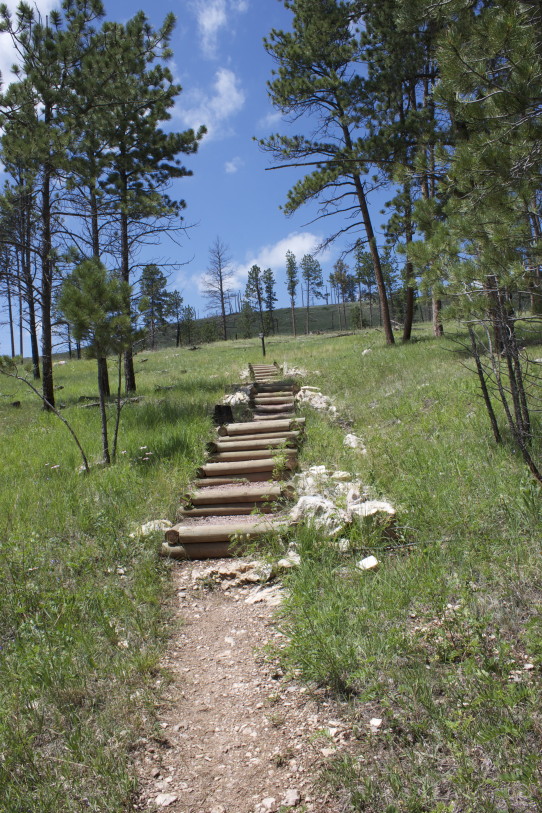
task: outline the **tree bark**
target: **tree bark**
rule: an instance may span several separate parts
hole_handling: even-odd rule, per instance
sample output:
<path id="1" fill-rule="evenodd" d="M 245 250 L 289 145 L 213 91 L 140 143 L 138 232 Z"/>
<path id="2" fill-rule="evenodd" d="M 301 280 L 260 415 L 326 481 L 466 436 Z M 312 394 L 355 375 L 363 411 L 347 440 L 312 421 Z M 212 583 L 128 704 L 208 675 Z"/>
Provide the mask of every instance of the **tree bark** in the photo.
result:
<path id="1" fill-rule="evenodd" d="M 414 277 L 414 271 L 412 263 L 408 258 L 405 264 L 405 310 L 403 334 L 402 338 L 403 342 L 409 341 L 411 338 L 414 313 L 414 289 L 413 285 Z M 408 246 L 413 242 L 413 232 L 411 212 L 411 189 L 409 183 L 405 183 L 404 187 L 405 201 L 405 237 L 408 253 Z"/>
<path id="2" fill-rule="evenodd" d="M 395 344 L 386 291 L 378 249 L 364 189 L 359 174 L 355 173 L 351 176 L 353 180 L 372 259 L 375 276 L 380 298 L 381 321 L 384 331 L 387 345 Z M 344 124 L 342 127 L 345 144 L 349 152 L 354 156 L 355 152 L 348 128 Z M 338 102 L 338 110 L 343 114 L 340 104 Z"/>
<path id="3" fill-rule="evenodd" d="M 440 299 L 432 296 L 432 316 L 433 332 L 436 337 L 443 337 L 444 332 L 441 315 L 442 303 Z"/>
<path id="4" fill-rule="evenodd" d="M 122 279 L 129 284 L 130 281 L 129 247 L 128 230 L 128 215 L 127 211 L 128 201 L 128 192 L 126 170 L 120 172 L 121 178 L 121 210 L 120 214 L 121 250 L 121 271 Z M 127 393 L 136 392 L 136 383 L 132 347 L 130 346 L 124 353 L 125 388 Z M 126 304 L 126 312 L 131 318 L 131 304 L 128 300 Z M 125 156 L 121 157 L 125 160 Z"/>
<path id="5" fill-rule="evenodd" d="M 98 207 L 95 186 L 94 182 L 90 182 L 91 225 L 93 254 L 96 260 L 100 261 L 99 227 L 98 214 Z M 106 397 L 110 397 L 110 386 L 108 373 L 107 361 L 105 357 L 98 359 L 98 374 L 100 379 L 103 392 Z"/>
<path id="6" fill-rule="evenodd" d="M 51 179 L 52 171 L 48 162 L 44 165 L 42 188 L 42 226 L 43 230 L 41 260 L 42 271 L 41 290 L 42 372 L 42 388 L 44 400 L 44 408 L 48 411 L 55 406 L 52 361 L 52 328 L 51 321 L 53 277 L 51 222 Z M 45 115 L 45 122 L 49 124 L 51 115 L 46 106 Z"/>

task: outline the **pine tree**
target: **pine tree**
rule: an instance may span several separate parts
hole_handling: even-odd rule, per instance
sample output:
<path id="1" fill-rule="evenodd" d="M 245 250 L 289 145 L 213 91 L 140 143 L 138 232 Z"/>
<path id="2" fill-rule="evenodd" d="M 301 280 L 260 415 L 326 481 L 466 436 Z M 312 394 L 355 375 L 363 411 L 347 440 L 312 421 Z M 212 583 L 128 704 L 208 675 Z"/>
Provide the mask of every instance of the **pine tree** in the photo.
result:
<path id="1" fill-rule="evenodd" d="M 10 38 L 18 54 L 20 65 L 16 73 L 17 81 L 12 82 L 0 98 L 0 123 L 4 128 L 2 151 L 8 163 L 31 173 L 39 180 L 40 198 L 40 310 L 42 357 L 42 382 L 45 408 L 54 407 L 51 316 L 55 265 L 53 238 L 54 184 L 66 165 L 67 151 L 71 133 L 62 126 L 63 115 L 74 91 L 73 79 L 75 67 L 80 63 L 86 48 L 92 22 L 104 14 L 100 0 L 65 0 L 60 11 L 53 11 L 45 21 L 28 5 L 20 3 L 14 19 L 5 5 L 0 10 L 0 30 Z"/>
<path id="2" fill-rule="evenodd" d="M 256 310 L 259 316 L 261 331 L 265 335 L 265 327 L 263 311 L 264 299 L 264 295 L 263 278 L 261 270 L 259 266 L 253 265 L 249 271 L 245 291 L 245 302 L 248 302 L 253 311 Z"/>
<path id="3" fill-rule="evenodd" d="M 150 339 L 150 349 L 155 350 L 156 330 L 165 324 L 169 299 L 169 295 L 166 289 L 167 279 L 164 273 L 154 264 L 149 264 L 143 269 L 139 284 L 140 293 L 139 310 L 143 317 L 143 322 Z"/>
<path id="4" fill-rule="evenodd" d="M 172 317 L 175 325 L 176 347 L 179 347 L 181 342 L 181 330 L 183 315 L 183 298 L 179 291 L 175 290 L 169 293 L 169 297 L 167 305 L 167 316 Z"/>
<path id="5" fill-rule="evenodd" d="M 363 116 L 368 114 L 365 86 L 358 65 L 364 58 L 362 43 L 355 32 L 355 23 L 362 13 L 357 6 L 335 0 L 290 0 L 285 4 L 293 13 L 292 32 L 273 30 L 263 44 L 279 66 L 268 86 L 272 103 L 284 114 L 317 119 L 313 137 L 273 135 L 260 141 L 260 146 L 288 165 L 317 167 L 289 190 L 285 211 L 290 214 L 309 201 L 320 201 L 321 215 L 327 217 L 332 211 L 350 219 L 329 237 L 328 242 L 351 229 L 364 228 L 373 261 L 379 291 L 383 325 L 387 343 L 394 343 L 378 249 L 369 211 L 363 177 L 367 169 L 365 155 L 356 138 L 356 132 Z"/>
<path id="6" fill-rule="evenodd" d="M 103 265 L 94 259 L 83 261 L 63 283 L 59 304 L 60 309 L 72 327 L 73 334 L 77 339 L 88 343 L 88 349 L 92 356 L 98 359 L 106 357 L 108 353 L 113 352 L 119 355 L 124 347 L 132 340 L 132 328 L 130 319 L 124 312 L 124 303 L 129 293 L 126 289 L 126 284 L 117 277 L 108 273 Z M 106 394 L 103 387 L 102 378 L 98 370 L 98 382 L 101 420 L 103 461 L 108 465 L 111 461 L 106 409 Z M 116 431 L 113 449 L 113 459 L 116 449 Z"/>
<path id="7" fill-rule="evenodd" d="M 264 301 L 266 309 L 265 321 L 266 329 L 266 334 L 275 333 L 274 312 L 274 308 L 277 301 L 277 297 L 275 291 L 275 280 L 272 270 L 269 268 L 264 270 L 262 277 L 264 293 Z"/>
<path id="8" fill-rule="evenodd" d="M 175 220 L 178 225 L 184 201 L 173 201 L 165 194 L 170 179 L 185 177 L 193 174 L 181 164 L 178 154 L 194 154 L 206 130 L 177 132 L 166 131 L 160 126 L 171 118 L 170 112 L 181 89 L 164 63 L 171 55 L 169 45 L 175 21 L 173 14 L 169 14 L 160 28 L 154 30 L 143 13 L 139 12 L 124 25 L 112 23 L 104 24 L 103 31 L 110 57 L 117 60 L 122 69 L 115 73 L 109 87 L 109 115 L 103 126 L 110 144 L 102 187 L 114 200 L 119 225 L 120 249 L 120 268 L 122 279 L 128 283 L 131 275 L 131 257 L 135 248 L 149 231 L 149 223 L 155 223 L 152 233 L 156 235 L 160 230 L 156 225 L 157 221 Z M 125 355 L 126 391 L 134 391 L 136 386 L 132 355 L 129 349 Z M 126 302 L 126 312 L 130 314 L 130 303 Z"/>
<path id="9" fill-rule="evenodd" d="M 290 298 L 292 329 L 294 337 L 297 335 L 295 314 L 296 296 L 297 287 L 299 282 L 297 262 L 295 256 L 291 251 L 287 251 L 286 256 L 286 281 L 287 291 Z"/>
<path id="10" fill-rule="evenodd" d="M 305 333 L 308 334 L 310 330 L 310 303 L 315 297 L 319 298 L 322 296 L 321 289 L 323 285 L 322 269 L 319 262 L 312 255 L 308 254 L 302 258 L 300 265 L 301 271 L 301 277 L 304 283 L 306 312 L 305 329 Z"/>

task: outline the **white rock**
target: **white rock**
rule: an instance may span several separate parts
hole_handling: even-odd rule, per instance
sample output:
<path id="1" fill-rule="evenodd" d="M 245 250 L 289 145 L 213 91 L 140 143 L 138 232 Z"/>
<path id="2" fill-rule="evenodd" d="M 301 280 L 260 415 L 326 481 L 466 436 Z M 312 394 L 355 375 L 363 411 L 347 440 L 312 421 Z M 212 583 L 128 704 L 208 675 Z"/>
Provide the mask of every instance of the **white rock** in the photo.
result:
<path id="1" fill-rule="evenodd" d="M 301 563 L 301 558 L 298 553 L 292 552 L 285 557 L 279 560 L 276 564 L 277 569 L 281 569 L 286 570 L 293 568 L 297 566 Z"/>
<path id="2" fill-rule="evenodd" d="M 170 793 L 160 793 L 155 799 L 155 804 L 159 807 L 166 807 L 174 803 L 178 799 L 177 795 Z"/>
<path id="3" fill-rule="evenodd" d="M 349 508 L 350 514 L 362 517 L 366 517 L 371 516 L 377 513 L 385 513 L 391 516 L 395 515 L 396 511 L 390 503 L 382 501 L 368 500 L 357 505 L 353 505 Z"/>
<path id="4" fill-rule="evenodd" d="M 301 801 L 301 797 L 300 792 L 296 789 L 288 789 L 281 803 L 282 806 L 290 807 L 294 807 L 298 805 Z"/>
<path id="5" fill-rule="evenodd" d="M 336 481 L 351 481 L 352 476 L 349 472 L 343 471 L 336 471 L 331 474 L 331 478 Z"/>
<path id="6" fill-rule="evenodd" d="M 363 440 L 358 436 L 352 433 L 350 433 L 344 436 L 343 444 L 349 448 L 357 449 L 363 454 L 367 453 Z"/>
<path id="7" fill-rule="evenodd" d="M 361 355 L 364 356 L 370 353 L 371 351 L 371 349 L 370 348 L 366 348 L 366 349 L 362 351 Z"/>
<path id="8" fill-rule="evenodd" d="M 357 562 L 356 567 L 361 570 L 369 570 L 373 569 L 378 568 L 379 562 L 376 557 L 371 555 Z"/>
<path id="9" fill-rule="evenodd" d="M 172 527 L 172 523 L 168 520 L 162 519 L 150 521 L 144 524 L 138 529 L 137 533 L 129 534 L 130 538 L 134 538 L 138 535 L 141 536 L 145 536 L 158 531 L 164 531 Z"/>
<path id="10" fill-rule="evenodd" d="M 257 805 L 255 813 L 272 813 L 277 810 L 276 801 L 274 797 L 266 797 Z"/>
<path id="11" fill-rule="evenodd" d="M 251 605 L 265 601 L 267 603 L 273 606 L 280 604 L 282 600 L 282 587 L 279 583 L 270 587 L 264 588 L 259 587 L 251 591 L 250 595 L 245 599 L 245 603 Z"/>
<path id="12" fill-rule="evenodd" d="M 230 395 L 226 395 L 222 400 L 222 403 L 226 405 L 234 405 L 249 402 L 249 398 L 248 394 L 242 391 L 238 391 Z"/>
<path id="13" fill-rule="evenodd" d="M 333 502 L 325 497 L 315 496 L 302 496 L 290 512 L 290 517 L 295 521 L 303 520 L 312 522 L 316 527 L 327 528 L 337 525 L 337 520 L 341 518 L 340 510 L 336 508 Z"/>
<path id="14" fill-rule="evenodd" d="M 382 719 L 378 718 L 372 718 L 369 723 L 372 729 L 373 728 L 378 729 L 382 724 Z"/>

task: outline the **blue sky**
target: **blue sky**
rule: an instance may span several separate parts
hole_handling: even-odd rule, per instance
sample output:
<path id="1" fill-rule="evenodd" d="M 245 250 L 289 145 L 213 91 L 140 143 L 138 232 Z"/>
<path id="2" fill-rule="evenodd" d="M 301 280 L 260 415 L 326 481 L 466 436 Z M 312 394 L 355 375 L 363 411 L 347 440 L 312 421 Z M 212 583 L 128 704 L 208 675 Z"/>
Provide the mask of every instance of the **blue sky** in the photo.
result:
<path id="1" fill-rule="evenodd" d="M 263 268 L 271 267 L 276 276 L 279 305 L 287 305 L 284 277 L 285 255 L 289 248 L 300 260 L 303 254 L 314 251 L 323 238 L 338 224 L 329 222 L 315 223 L 316 208 L 305 207 L 288 219 L 279 209 L 289 189 L 300 175 L 297 169 L 266 170 L 271 164 L 270 157 L 261 151 L 253 139 L 285 130 L 288 126 L 271 106 L 266 85 L 275 64 L 261 43 L 272 28 L 289 28 L 292 17 L 280 0 L 178 0 L 174 5 L 158 0 L 105 0 L 107 16 L 123 22 L 142 8 L 154 25 L 159 25 L 170 10 L 178 20 L 172 41 L 173 59 L 170 66 L 183 88 L 173 112 L 171 127 L 180 130 L 205 124 L 208 130 L 197 155 L 188 158 L 185 165 L 193 170 L 193 176 L 176 182 L 170 191 L 173 197 L 181 197 L 186 200 L 185 221 L 189 227 L 179 246 L 168 240 L 149 254 L 149 259 L 182 264 L 169 278 L 169 287 L 180 290 L 186 303 L 194 306 L 204 316 L 206 304 L 200 293 L 200 282 L 208 264 L 210 246 L 217 236 L 229 247 L 237 290 L 243 290 L 248 269 L 255 263 Z M 338 243 L 319 257 L 326 279 L 345 244 Z M 0 39 L 0 68 L 6 81 L 12 57 L 3 35 Z M 49 0 L 36 0 L 40 11 L 45 13 L 57 4 Z M 377 223 L 382 197 L 373 201 L 372 209 Z M 5 334 L 0 333 L 0 347 L 6 348 Z"/>

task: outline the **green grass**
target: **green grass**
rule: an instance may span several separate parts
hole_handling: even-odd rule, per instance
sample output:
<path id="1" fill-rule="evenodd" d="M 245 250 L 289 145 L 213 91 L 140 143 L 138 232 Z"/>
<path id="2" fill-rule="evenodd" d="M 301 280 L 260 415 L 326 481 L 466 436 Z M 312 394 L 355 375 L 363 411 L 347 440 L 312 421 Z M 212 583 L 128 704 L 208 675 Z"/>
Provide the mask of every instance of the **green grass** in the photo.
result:
<path id="1" fill-rule="evenodd" d="M 350 532 L 355 551 L 346 557 L 308 528 L 297 533 L 303 564 L 290 578 L 291 595 L 282 622 L 290 640 L 285 663 L 307 680 L 350 698 L 348 709 L 356 738 L 348 759 L 338 758 L 328 771 L 327 781 L 349 799 L 350 810 L 395 813 L 542 810 L 539 755 L 542 744 L 540 717 L 542 653 L 541 491 L 508 441 L 495 447 L 473 374 L 468 371 L 457 344 L 450 340 L 436 341 L 423 334 L 413 344 L 384 348 L 380 334 L 368 333 L 334 340 L 305 340 L 295 356 L 284 346 L 282 355 L 320 374 L 310 378 L 327 394 L 334 395 L 347 428 L 363 437 L 370 452 L 364 457 L 342 448 L 344 429 L 311 412 L 305 461 L 353 471 L 379 495 L 390 499 L 398 509 L 396 535 L 377 535 L 372 527 L 359 527 Z M 382 562 L 377 572 L 360 573 L 354 563 L 370 551 Z M 382 732 L 374 736 L 368 727 L 371 717 L 383 718 Z"/>
<path id="2" fill-rule="evenodd" d="M 157 559 L 158 538 L 133 539 L 128 535 L 144 521 L 162 517 L 173 519 L 178 495 L 195 473 L 211 430 L 210 411 L 238 370 L 212 354 L 166 351 L 151 355 L 144 365 L 137 356 L 138 388 L 144 399 L 123 409 L 118 464 L 108 469 L 95 464 L 89 477 L 79 473 L 80 456 L 65 427 L 54 416 L 43 412 L 37 399 L 19 384 L 0 378 L 0 449 L 3 487 L 0 496 L 0 733 L 0 809 L 3 813 L 125 810 L 135 786 L 129 762 L 130 748 L 139 734 L 151 731 L 153 700 L 159 675 L 158 660 L 167 634 L 164 600 L 168 587 L 168 565 Z M 55 368 L 55 384 L 65 387 L 56 394 L 94 464 L 100 460 L 99 410 L 79 408 L 78 396 L 96 394 L 95 362 L 75 361 Z M 156 392 L 155 387 L 166 384 L 175 389 Z M 9 405 L 14 399 L 22 401 L 20 410 Z"/>
<path id="3" fill-rule="evenodd" d="M 378 330 L 333 339 L 322 336 L 269 337 L 267 358 L 308 368 L 308 381 L 336 399 L 343 425 L 311 412 L 302 462 L 350 470 L 398 507 L 397 526 L 391 538 L 363 525 L 351 531 L 355 552 L 345 556 L 308 528 L 296 532 L 304 564 L 288 578 L 291 591 L 282 622 L 291 637 L 284 662 L 305 679 L 346 698 L 354 736 L 347 758 L 332 762 L 325 778 L 353 810 L 386 813 L 518 812 L 542 810 L 539 768 L 542 647 L 541 509 L 540 492 L 509 443 L 495 447 L 474 379 L 452 340 L 434 341 L 426 328 L 417 327 L 415 342 L 386 349 Z M 135 740 L 152 729 L 154 704 L 163 678 L 157 664 L 167 636 L 168 564 L 157 558 L 158 539 L 134 540 L 128 534 L 145 520 L 174 516 L 179 494 L 193 476 L 211 432 L 210 411 L 247 362 L 261 360 L 259 340 L 210 344 L 196 352 L 168 349 L 135 357 L 141 401 L 124 407 L 117 464 L 109 469 L 94 465 L 89 477 L 79 474 L 80 458 L 65 428 L 20 386 L 0 377 L 0 416 L 3 487 L 0 497 L 0 765 L 0 812 L 126 811 L 135 786 L 129 758 Z M 94 362 L 72 362 L 55 368 L 58 396 L 94 464 L 100 457 L 99 410 L 78 408 L 79 396 L 96 394 Z M 342 440 L 346 430 L 362 435 L 369 451 L 366 457 L 344 448 Z M 381 563 L 379 571 L 362 574 L 353 566 L 362 553 L 375 552 Z M 384 719 L 379 735 L 368 732 L 371 717 Z M 21 409 L 8 405 L 18 398 Z"/>

